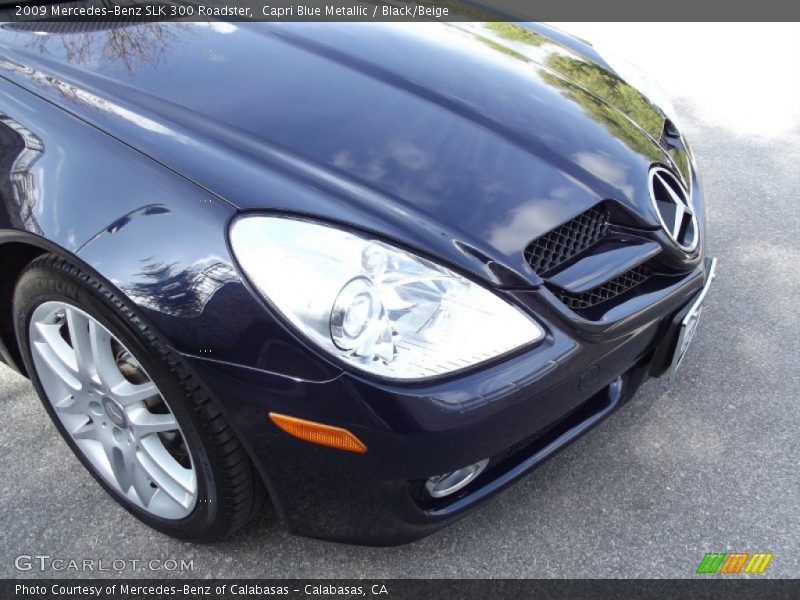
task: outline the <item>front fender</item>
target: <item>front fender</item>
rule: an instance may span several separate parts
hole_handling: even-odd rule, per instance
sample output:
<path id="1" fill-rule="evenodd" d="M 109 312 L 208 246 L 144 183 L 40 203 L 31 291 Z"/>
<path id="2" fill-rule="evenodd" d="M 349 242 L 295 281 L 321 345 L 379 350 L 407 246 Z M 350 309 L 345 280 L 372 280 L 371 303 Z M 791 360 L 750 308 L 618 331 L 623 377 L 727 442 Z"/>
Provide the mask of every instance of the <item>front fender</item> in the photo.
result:
<path id="1" fill-rule="evenodd" d="M 236 210 L 225 201 L 136 150 L 24 89 L 0 78 L 0 242 L 24 242 L 75 260 L 128 297 L 180 353 L 233 363 L 297 378 L 326 380 L 336 376 L 340 371 L 300 344 L 246 286 L 237 271 L 226 244 L 227 226 Z"/>
<path id="2" fill-rule="evenodd" d="M 186 356 L 203 377 L 203 359 L 224 365 L 231 362 L 257 373 L 267 372 L 274 387 L 262 390 L 265 395 L 292 393 L 300 381 L 329 381 L 341 372 L 293 339 L 292 335 L 245 285 L 227 248 L 226 235 L 229 221 L 237 213 L 229 204 L 143 154 L 42 99 L 0 78 L 0 265 L 17 264 L 18 270 L 0 270 L 0 283 L 8 293 L 2 295 L 2 314 L 10 316 L 14 279 L 29 258 L 44 251 L 61 255 L 129 300 L 147 322 L 153 325 L 176 351 Z M 215 390 L 229 421 L 252 456 L 250 445 L 241 435 L 242 405 Z M 262 463 L 255 462 L 268 488 L 274 493 Z M 14 360 L 0 340 L 0 354 L 8 363 Z"/>

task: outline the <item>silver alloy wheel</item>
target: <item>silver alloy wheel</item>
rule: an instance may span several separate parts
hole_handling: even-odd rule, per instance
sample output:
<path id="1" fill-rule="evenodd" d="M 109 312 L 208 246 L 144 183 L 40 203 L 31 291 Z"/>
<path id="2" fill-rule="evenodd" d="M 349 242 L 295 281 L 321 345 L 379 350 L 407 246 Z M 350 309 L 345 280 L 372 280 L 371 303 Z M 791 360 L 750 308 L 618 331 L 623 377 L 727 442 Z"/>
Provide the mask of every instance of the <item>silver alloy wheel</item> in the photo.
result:
<path id="1" fill-rule="evenodd" d="M 47 397 L 59 419 L 82 453 L 106 481 L 134 504 L 155 516 L 168 519 L 181 519 L 192 513 L 197 501 L 197 477 L 179 424 L 155 384 L 125 346 L 94 318 L 76 307 L 60 301 L 47 301 L 34 310 L 29 327 L 29 336 L 34 365 Z"/>

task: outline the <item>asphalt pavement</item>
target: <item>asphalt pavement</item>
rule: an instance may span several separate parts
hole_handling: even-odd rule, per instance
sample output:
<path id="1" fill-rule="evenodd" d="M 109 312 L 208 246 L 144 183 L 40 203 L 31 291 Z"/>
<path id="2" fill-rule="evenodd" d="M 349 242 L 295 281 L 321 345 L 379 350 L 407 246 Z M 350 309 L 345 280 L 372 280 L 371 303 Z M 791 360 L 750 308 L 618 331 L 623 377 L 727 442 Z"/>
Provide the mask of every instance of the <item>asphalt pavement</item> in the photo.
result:
<path id="1" fill-rule="evenodd" d="M 708 252 L 719 257 L 718 277 L 706 304 L 700 327 L 677 381 L 648 381 L 631 403 L 532 474 L 464 520 L 419 542 L 397 548 L 364 548 L 304 539 L 286 533 L 269 506 L 245 531 L 218 545 L 194 545 L 173 540 L 144 526 L 111 500 L 74 458 L 49 421 L 27 380 L 0 366 L 0 577 L 95 576 L 92 571 L 39 569 L 38 563 L 17 556 L 103 561 L 107 572 L 124 576 L 303 577 L 691 577 L 706 551 L 767 551 L 775 555 L 763 577 L 796 577 L 800 572 L 800 379 L 798 366 L 800 331 L 800 222 L 798 204 L 800 193 L 800 29 L 795 25 L 752 26 L 694 25 L 677 35 L 685 44 L 679 51 L 661 52 L 651 42 L 676 25 L 582 25 L 573 30 L 626 51 L 673 89 L 681 121 L 697 156 L 709 210 Z M 180 570 L 180 560 L 194 567 Z"/>

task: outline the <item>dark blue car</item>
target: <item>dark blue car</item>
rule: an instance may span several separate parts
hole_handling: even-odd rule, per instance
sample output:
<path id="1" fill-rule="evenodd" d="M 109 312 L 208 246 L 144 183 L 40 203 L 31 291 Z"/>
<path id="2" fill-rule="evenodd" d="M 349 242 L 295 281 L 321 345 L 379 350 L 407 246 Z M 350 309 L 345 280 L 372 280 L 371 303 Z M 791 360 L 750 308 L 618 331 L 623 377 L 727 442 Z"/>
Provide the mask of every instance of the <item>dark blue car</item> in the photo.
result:
<path id="1" fill-rule="evenodd" d="M 544 26 L 499 22 L 450 24 L 30 23 L 0 25 L 0 357 L 29 377 L 66 442 L 103 487 L 134 516 L 169 535 L 200 541 L 216 540 L 240 528 L 268 497 L 292 533 L 363 544 L 399 544 L 422 537 L 451 522 L 517 480 L 625 403 L 648 376 L 673 375 L 691 339 L 716 263 L 704 257 L 704 199 L 691 152 L 670 109 L 648 87 L 625 77 L 589 45 Z"/>

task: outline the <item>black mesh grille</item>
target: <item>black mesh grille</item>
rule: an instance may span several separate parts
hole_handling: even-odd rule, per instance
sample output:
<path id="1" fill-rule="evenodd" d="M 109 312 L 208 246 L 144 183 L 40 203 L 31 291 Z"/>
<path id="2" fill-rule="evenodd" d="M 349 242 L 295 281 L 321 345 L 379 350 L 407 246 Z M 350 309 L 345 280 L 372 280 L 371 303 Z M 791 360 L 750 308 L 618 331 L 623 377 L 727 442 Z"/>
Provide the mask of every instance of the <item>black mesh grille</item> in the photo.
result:
<path id="1" fill-rule="evenodd" d="M 542 275 L 580 254 L 600 240 L 605 234 L 608 228 L 608 214 L 604 207 L 593 207 L 570 221 L 531 242 L 525 251 L 525 257 L 528 263 L 538 275 Z"/>
<path id="2" fill-rule="evenodd" d="M 598 287 L 581 293 L 572 293 L 561 290 L 554 290 L 554 294 L 569 308 L 576 311 L 588 309 L 619 296 L 644 282 L 652 276 L 651 270 L 646 265 L 640 265 L 610 280 Z"/>

